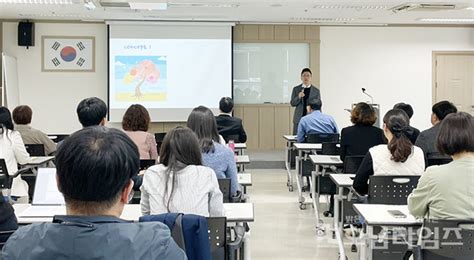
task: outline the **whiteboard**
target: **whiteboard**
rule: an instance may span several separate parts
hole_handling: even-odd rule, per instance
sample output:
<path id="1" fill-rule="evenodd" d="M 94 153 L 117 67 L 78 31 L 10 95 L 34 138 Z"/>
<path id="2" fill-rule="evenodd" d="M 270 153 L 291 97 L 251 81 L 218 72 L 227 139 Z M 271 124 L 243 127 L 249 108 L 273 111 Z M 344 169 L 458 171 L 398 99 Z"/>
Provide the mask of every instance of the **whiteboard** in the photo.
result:
<path id="1" fill-rule="evenodd" d="M 4 80 L 2 96 L 2 104 L 8 108 L 11 111 L 19 105 L 19 89 L 17 67 L 17 61 L 15 57 L 9 56 L 2 52 L 3 76 Z"/>
<path id="2" fill-rule="evenodd" d="M 309 67 L 309 44 L 305 43 L 234 43 L 233 54 L 233 91 L 235 103 L 242 104 L 277 103 L 289 103 L 291 96 L 291 92 L 293 87 L 301 83 L 300 74 L 303 68 Z"/>

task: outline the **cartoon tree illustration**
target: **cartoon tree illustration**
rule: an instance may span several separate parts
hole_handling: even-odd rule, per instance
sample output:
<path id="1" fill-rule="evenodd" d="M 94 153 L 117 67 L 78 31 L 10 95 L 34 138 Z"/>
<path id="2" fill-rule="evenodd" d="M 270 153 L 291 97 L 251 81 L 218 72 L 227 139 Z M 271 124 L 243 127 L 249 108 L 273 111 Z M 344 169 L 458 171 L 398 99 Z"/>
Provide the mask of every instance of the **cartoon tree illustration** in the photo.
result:
<path id="1" fill-rule="evenodd" d="M 139 99 L 143 96 L 141 91 L 141 87 L 145 81 L 146 82 L 151 84 L 155 84 L 159 80 L 160 76 L 160 72 L 154 63 L 150 60 L 144 60 L 136 65 L 125 75 L 124 79 L 124 83 L 128 85 L 133 82 L 138 82 L 135 86 L 135 93 L 134 97 Z"/>

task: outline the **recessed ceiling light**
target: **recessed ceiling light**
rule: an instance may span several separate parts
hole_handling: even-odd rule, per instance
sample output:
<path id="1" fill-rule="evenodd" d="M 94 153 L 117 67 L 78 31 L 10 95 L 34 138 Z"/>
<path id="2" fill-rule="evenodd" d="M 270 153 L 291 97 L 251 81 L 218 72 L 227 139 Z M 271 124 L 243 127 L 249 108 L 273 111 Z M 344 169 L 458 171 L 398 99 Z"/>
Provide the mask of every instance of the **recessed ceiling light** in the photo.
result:
<path id="1" fill-rule="evenodd" d="M 0 0 L 0 4 L 41 4 L 60 5 L 71 4 L 74 2 L 71 0 Z"/>
<path id="2" fill-rule="evenodd" d="M 316 5 L 312 7 L 315 9 L 347 9 L 366 10 L 384 10 L 390 7 L 387 6 L 379 5 Z"/>
<path id="3" fill-rule="evenodd" d="M 468 7 L 464 9 L 469 10 L 474 11 L 474 7 Z"/>
<path id="4" fill-rule="evenodd" d="M 472 18 L 422 18 L 417 20 L 427 22 L 440 22 L 457 23 L 474 23 L 474 19 Z"/>

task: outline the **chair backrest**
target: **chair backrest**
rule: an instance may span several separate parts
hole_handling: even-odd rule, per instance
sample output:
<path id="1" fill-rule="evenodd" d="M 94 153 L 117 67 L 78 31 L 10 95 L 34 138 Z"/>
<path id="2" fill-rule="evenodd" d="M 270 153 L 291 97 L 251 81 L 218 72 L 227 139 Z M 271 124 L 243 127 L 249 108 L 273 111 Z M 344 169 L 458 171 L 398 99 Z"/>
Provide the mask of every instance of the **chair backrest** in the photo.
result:
<path id="1" fill-rule="evenodd" d="M 163 142 L 164 138 L 166 134 L 166 132 L 159 132 L 161 133 L 157 133 L 153 134 L 155 135 L 155 140 L 157 144 L 157 151 L 159 155 L 161 147 L 161 146 Z"/>
<path id="2" fill-rule="evenodd" d="M 25 144 L 25 147 L 27 151 L 30 155 L 31 156 L 43 156 L 47 155 L 45 153 L 44 144 Z"/>
<path id="3" fill-rule="evenodd" d="M 370 177 L 369 185 L 368 200 L 369 204 L 379 204 L 402 205 L 406 205 L 408 196 L 416 187 L 418 183 L 420 176 L 416 175 L 375 175 Z"/>
<path id="4" fill-rule="evenodd" d="M 152 159 L 142 159 L 144 160 L 140 160 L 140 170 L 145 170 L 150 167 L 156 164 L 156 160 Z"/>
<path id="5" fill-rule="evenodd" d="M 239 143 L 239 137 L 241 136 L 237 135 L 222 135 L 222 136 L 227 144 L 229 141 L 230 140 L 234 140 L 235 143 Z"/>
<path id="6" fill-rule="evenodd" d="M 218 179 L 218 181 L 219 187 L 223 195 L 223 202 L 225 203 L 229 203 L 231 199 L 231 190 L 230 192 L 231 184 L 231 179 L 229 178 L 226 178 L 222 179 Z"/>
<path id="7" fill-rule="evenodd" d="M 12 180 L 9 175 L 6 165 L 5 159 L 1 158 L 0 161 L 0 189 L 10 189 L 12 184 Z"/>
<path id="8" fill-rule="evenodd" d="M 323 144 L 322 142 L 322 147 L 321 154 L 326 155 L 339 155 L 340 153 L 339 148 L 337 145 L 340 143 L 336 142 L 324 142 Z"/>
<path id="9" fill-rule="evenodd" d="M 227 225 L 225 217 L 210 217 L 206 219 L 208 220 L 209 236 L 211 250 L 212 260 L 223 260 L 227 259 L 227 251 L 226 240 L 227 242 L 226 227 Z"/>
<path id="10" fill-rule="evenodd" d="M 355 174 L 357 171 L 362 161 L 365 156 L 361 155 L 359 156 L 348 156 L 344 157 L 343 166 L 343 172 L 346 173 L 351 173 Z"/>
<path id="11" fill-rule="evenodd" d="M 474 257 L 474 221 L 472 220 L 467 221 L 461 220 L 425 220 L 424 222 L 422 231 L 421 252 L 422 259 L 427 260 L 472 260 Z"/>
<path id="12" fill-rule="evenodd" d="M 317 133 L 319 134 L 306 134 L 305 141 L 306 139 L 306 143 L 327 143 L 334 142 L 338 143 L 339 141 L 339 134 L 321 134 Z"/>
<path id="13" fill-rule="evenodd" d="M 68 137 L 70 136 L 66 134 L 49 134 L 47 135 L 51 137 L 53 136 L 55 137 L 51 139 L 53 142 L 58 143 L 62 141 Z"/>
<path id="14" fill-rule="evenodd" d="M 427 167 L 435 165 L 441 165 L 449 163 L 452 161 L 452 158 L 448 156 L 440 156 L 442 155 L 436 156 L 432 156 L 428 155 L 427 160 L 426 167 Z"/>

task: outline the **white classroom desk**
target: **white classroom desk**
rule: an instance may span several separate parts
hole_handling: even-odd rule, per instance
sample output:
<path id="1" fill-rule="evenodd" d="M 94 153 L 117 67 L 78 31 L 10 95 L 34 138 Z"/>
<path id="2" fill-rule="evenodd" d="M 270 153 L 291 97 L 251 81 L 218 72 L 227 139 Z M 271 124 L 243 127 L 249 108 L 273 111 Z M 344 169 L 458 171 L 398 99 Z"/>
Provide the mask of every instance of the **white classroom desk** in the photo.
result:
<path id="1" fill-rule="evenodd" d="M 244 188 L 243 193 L 246 194 L 246 190 L 248 186 L 252 186 L 252 180 L 251 173 L 238 173 L 237 176 L 239 184 Z"/>
<path id="2" fill-rule="evenodd" d="M 250 159 L 248 155 L 236 155 L 236 162 L 239 172 L 244 172 L 245 170 L 245 165 L 250 163 Z"/>
<path id="3" fill-rule="evenodd" d="M 334 230 L 339 250 L 339 255 L 340 259 L 345 259 L 346 255 L 345 254 L 344 246 L 342 237 L 343 233 L 343 220 L 340 216 L 341 213 L 339 209 L 342 208 L 343 199 L 345 199 L 344 194 L 344 189 L 353 186 L 353 179 L 355 176 L 355 174 L 344 174 L 338 173 L 340 174 L 330 174 L 330 179 L 335 183 L 337 190 L 338 194 L 334 198 Z"/>
<path id="4" fill-rule="evenodd" d="M 354 204 L 353 207 L 358 214 L 363 218 L 366 226 L 366 239 L 364 239 L 364 248 L 361 248 L 362 250 L 360 259 L 368 260 L 372 260 L 372 256 L 373 246 L 372 240 L 376 239 L 373 234 L 373 226 L 385 226 L 408 227 L 418 227 L 422 225 L 422 219 L 418 219 L 413 216 L 409 213 L 407 205 L 395 205 L 373 204 Z M 407 216 L 404 218 L 396 218 L 389 213 L 388 214 L 388 210 L 399 210 Z"/>
<path id="5" fill-rule="evenodd" d="M 294 191 L 293 190 L 293 180 L 291 172 L 291 159 L 290 154 L 293 149 L 293 145 L 296 141 L 296 135 L 283 135 L 283 139 L 286 141 L 285 154 L 285 165 L 287 172 L 287 186 L 290 192 Z"/>
<path id="6" fill-rule="evenodd" d="M 246 143 L 235 143 L 234 145 L 234 149 L 237 153 L 239 155 L 244 155 L 244 151 L 248 148 L 247 147 Z"/>
<path id="7" fill-rule="evenodd" d="M 65 206 L 35 206 L 38 207 L 44 207 L 47 212 L 41 212 L 41 217 L 22 217 L 22 213 L 32 205 L 30 204 L 14 204 L 13 207 L 18 220 L 18 224 L 28 224 L 42 222 L 51 222 L 54 215 L 66 215 L 66 210 Z M 224 209 L 227 222 L 254 222 L 254 208 L 253 203 L 224 203 Z M 141 208 L 139 204 L 127 204 L 124 208 L 121 218 L 126 220 L 133 221 L 137 221 L 142 216 L 141 212 Z"/>
<path id="8" fill-rule="evenodd" d="M 322 175 L 322 173 L 319 166 L 339 166 L 343 164 L 338 155 L 308 155 L 311 161 L 315 167 L 315 171 L 311 171 L 311 183 L 316 185 L 316 180 L 317 176 Z M 319 193 L 316 193 L 316 187 L 309 186 L 312 194 L 314 210 L 316 219 L 316 228 L 318 232 L 322 234 L 325 232 L 322 221 L 321 222 L 319 214 L 320 210 L 319 197 L 320 197 Z"/>
<path id="9" fill-rule="evenodd" d="M 293 146 L 294 148 L 298 153 L 295 160 L 296 168 L 296 180 L 298 192 L 298 202 L 300 206 L 300 209 L 305 209 L 305 203 L 304 205 L 305 200 L 302 189 L 303 181 L 302 177 L 300 161 L 302 160 L 304 150 L 305 151 L 316 151 L 321 149 L 322 145 L 323 144 L 313 143 L 294 143 Z"/>

